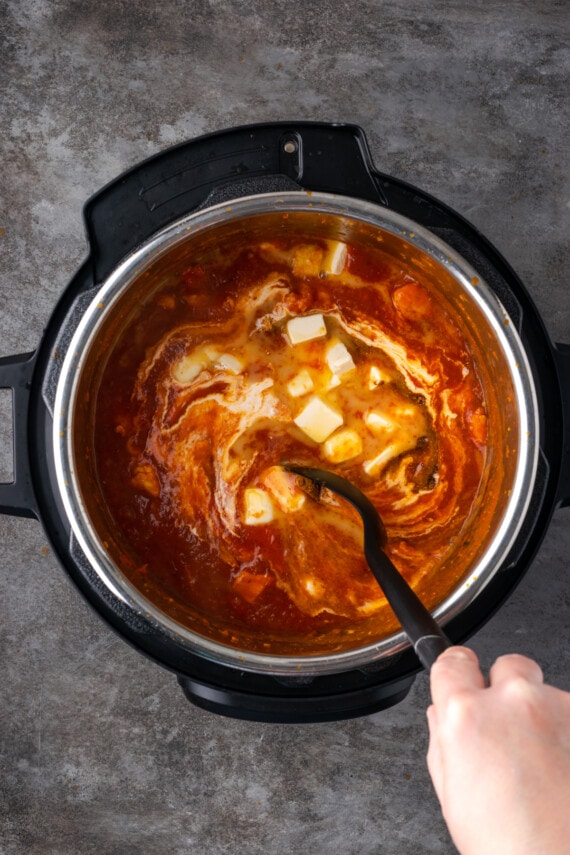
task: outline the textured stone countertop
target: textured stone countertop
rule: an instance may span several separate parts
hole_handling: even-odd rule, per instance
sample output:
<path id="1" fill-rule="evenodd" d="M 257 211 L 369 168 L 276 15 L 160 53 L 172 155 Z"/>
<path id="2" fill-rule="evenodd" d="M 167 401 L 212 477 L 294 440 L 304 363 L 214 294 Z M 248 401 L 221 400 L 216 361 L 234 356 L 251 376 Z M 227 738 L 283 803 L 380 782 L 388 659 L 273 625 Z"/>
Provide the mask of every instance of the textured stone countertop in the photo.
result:
<path id="1" fill-rule="evenodd" d="M 364 127 L 377 169 L 424 189 L 461 213 L 489 238 L 522 277 L 554 341 L 570 343 L 568 132 L 568 16 L 565 2 L 474 2 L 264 0 L 167 0 L 140 3 L 123 0 L 3 0 L 0 13 L 0 357 L 35 350 L 55 304 L 87 252 L 81 213 L 84 200 L 127 168 L 179 141 L 234 125 L 286 119 L 353 122 Z M 349 721 L 307 725 L 258 724 L 218 717 L 188 704 L 173 676 L 126 645 L 84 602 L 58 563 L 39 521 L 4 516 L 0 518 L 0 596 L 2 671 L 0 702 L 0 851 L 5 855 L 316 855 L 440 855 L 454 852 L 426 771 L 428 680 L 420 674 L 406 700 L 387 711 Z M 570 689 L 570 573 L 570 510 L 558 509 L 526 577 L 499 612 L 470 640 L 487 667 L 500 652 L 518 651 L 538 659 L 550 682 Z M 0 471 L 5 482 L 10 462 L 11 423 L 7 392 L 1 393 Z"/>

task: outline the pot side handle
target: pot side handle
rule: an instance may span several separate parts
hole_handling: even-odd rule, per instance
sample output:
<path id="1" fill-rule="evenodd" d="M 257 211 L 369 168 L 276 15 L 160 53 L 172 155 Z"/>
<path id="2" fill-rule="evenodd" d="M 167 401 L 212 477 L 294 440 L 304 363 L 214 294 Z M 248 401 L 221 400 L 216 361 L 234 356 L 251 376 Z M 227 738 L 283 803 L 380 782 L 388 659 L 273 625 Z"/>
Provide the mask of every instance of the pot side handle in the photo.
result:
<path id="1" fill-rule="evenodd" d="M 28 418 L 31 382 L 36 360 L 36 352 L 0 358 L 0 388 L 12 390 L 13 436 L 13 481 L 9 483 L 0 483 L 0 513 L 19 517 L 38 518 L 37 503 L 32 484 L 30 465 L 28 423 Z"/>
<path id="2" fill-rule="evenodd" d="M 562 507 L 570 507 L 570 344 L 563 344 L 557 343 L 555 347 L 555 355 L 562 400 L 562 429 L 563 443 L 561 469 L 557 497 L 557 506 Z"/>

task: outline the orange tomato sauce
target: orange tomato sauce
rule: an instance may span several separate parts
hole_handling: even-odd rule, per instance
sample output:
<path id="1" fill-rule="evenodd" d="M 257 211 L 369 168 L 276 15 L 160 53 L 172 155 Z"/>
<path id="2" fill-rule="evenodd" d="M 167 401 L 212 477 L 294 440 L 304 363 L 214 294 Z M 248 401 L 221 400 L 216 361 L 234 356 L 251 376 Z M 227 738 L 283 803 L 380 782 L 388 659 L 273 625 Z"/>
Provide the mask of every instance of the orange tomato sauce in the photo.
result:
<path id="1" fill-rule="evenodd" d="M 399 625 L 365 563 L 359 517 L 348 504 L 329 494 L 320 504 L 301 492 L 294 479 L 278 468 L 285 462 L 327 468 L 353 480 L 377 506 L 388 532 L 387 552 L 429 607 L 435 607 L 465 573 L 474 547 L 470 521 L 484 475 L 488 436 L 488 407 L 474 349 L 449 305 L 428 280 L 411 273 L 383 250 L 294 234 L 249 242 L 239 239 L 155 282 L 105 355 L 93 417 L 93 456 L 101 495 L 120 534 L 116 559 L 135 586 L 179 623 L 218 642 L 263 653 L 293 655 L 332 653 L 380 640 Z M 320 334 L 298 342 L 292 319 L 304 319 L 299 330 L 320 326 Z"/>

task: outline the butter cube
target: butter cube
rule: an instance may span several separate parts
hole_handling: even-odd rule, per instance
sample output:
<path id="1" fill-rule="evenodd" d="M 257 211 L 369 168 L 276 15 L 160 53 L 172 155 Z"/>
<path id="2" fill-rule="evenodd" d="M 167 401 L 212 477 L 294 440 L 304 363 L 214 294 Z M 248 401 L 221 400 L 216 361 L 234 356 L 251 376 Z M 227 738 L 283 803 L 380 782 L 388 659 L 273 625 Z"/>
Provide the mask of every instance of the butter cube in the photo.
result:
<path id="1" fill-rule="evenodd" d="M 231 354 L 224 353 L 215 359 L 216 366 L 221 368 L 234 374 L 240 374 L 244 367 L 244 363 L 237 357 Z"/>
<path id="2" fill-rule="evenodd" d="M 327 331 L 323 316 L 321 313 L 294 317 L 287 322 L 287 334 L 292 345 L 294 345 L 322 337 L 326 336 Z"/>
<path id="3" fill-rule="evenodd" d="M 375 433 L 380 434 L 380 433 L 391 432 L 394 430 L 395 426 L 394 421 L 381 413 L 376 411 L 369 411 L 365 416 L 364 420 L 366 425 Z"/>
<path id="4" fill-rule="evenodd" d="M 317 396 L 313 396 L 309 401 L 304 408 L 294 420 L 295 424 L 310 438 L 318 443 L 324 442 L 336 429 L 342 425 L 344 421 L 342 415 Z"/>
<path id="5" fill-rule="evenodd" d="M 331 390 L 341 385 L 341 380 L 336 374 L 330 373 L 330 376 L 324 387 L 326 392 L 327 391 Z"/>
<path id="6" fill-rule="evenodd" d="M 415 408 L 412 404 L 404 405 L 406 404 L 393 408 L 393 415 L 400 421 L 408 421 L 413 420 L 417 421 L 422 416 L 419 416 L 419 411 L 417 405 Z"/>
<path id="7" fill-rule="evenodd" d="M 249 488 L 245 490 L 245 521 L 247 525 L 256 525 L 268 523 L 273 520 L 274 516 L 273 504 L 269 495 L 266 491 L 258 488 Z"/>
<path id="8" fill-rule="evenodd" d="M 314 390 L 314 383 L 307 369 L 303 369 L 286 385 L 290 396 L 295 398 L 303 396 Z"/>
<path id="9" fill-rule="evenodd" d="M 381 369 L 377 366 L 371 366 L 369 372 L 368 384 L 368 388 L 371 390 L 377 387 L 382 383 L 389 382 L 391 381 L 391 376 L 386 372 Z"/>
<path id="10" fill-rule="evenodd" d="M 365 461 L 363 465 L 364 471 L 369 475 L 373 475 L 379 472 L 381 468 L 389 462 L 392 458 L 396 456 L 404 450 L 395 443 L 391 443 L 384 448 L 375 458 Z"/>
<path id="11" fill-rule="evenodd" d="M 326 361 L 332 373 L 338 377 L 354 369 L 355 365 L 350 353 L 344 344 L 340 341 L 336 341 L 330 345 L 326 353 Z"/>
<path id="12" fill-rule="evenodd" d="M 357 432 L 350 428 L 346 428 L 335 433 L 327 439 L 323 446 L 323 452 L 325 457 L 333 463 L 340 463 L 351 459 L 362 453 L 362 442 L 361 438 Z"/>
<path id="13" fill-rule="evenodd" d="M 208 345 L 203 348 L 203 350 L 206 356 L 209 360 L 213 362 L 217 359 L 220 354 L 219 348 L 213 345 Z"/>
<path id="14" fill-rule="evenodd" d="M 188 384 L 194 380 L 209 364 L 209 360 L 204 352 L 200 351 L 191 353 L 183 357 L 173 366 L 171 370 L 174 378 L 179 384 L 184 385 Z"/>
<path id="15" fill-rule="evenodd" d="M 341 274 L 344 269 L 348 255 L 348 249 L 346 244 L 340 241 L 328 241 L 328 250 L 324 258 L 322 268 L 324 272 L 336 275 Z"/>

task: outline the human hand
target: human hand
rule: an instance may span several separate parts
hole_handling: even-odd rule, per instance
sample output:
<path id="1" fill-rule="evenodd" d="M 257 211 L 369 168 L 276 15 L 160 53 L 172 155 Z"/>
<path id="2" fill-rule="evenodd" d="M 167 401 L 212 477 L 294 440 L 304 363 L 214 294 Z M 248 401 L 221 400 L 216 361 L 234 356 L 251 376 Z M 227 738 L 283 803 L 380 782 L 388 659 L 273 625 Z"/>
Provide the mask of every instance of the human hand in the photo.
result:
<path id="1" fill-rule="evenodd" d="M 453 647 L 442 653 L 431 670 L 432 705 L 427 712 L 430 740 L 427 758 L 428 767 L 449 831 L 461 855 L 567 855 L 570 851 L 570 693 L 545 685 L 541 669 L 534 661 L 519 655 L 501 656 L 492 667 L 487 688 L 475 653 L 468 648 Z"/>

